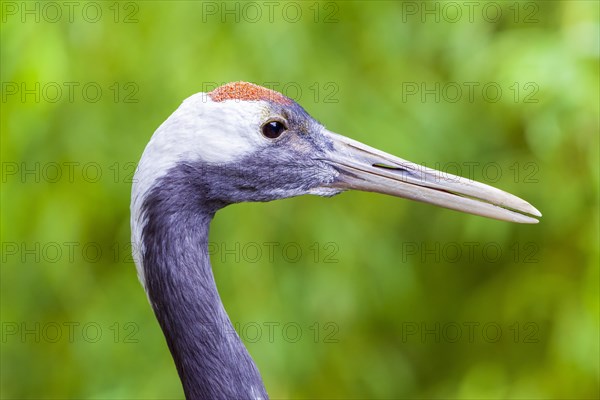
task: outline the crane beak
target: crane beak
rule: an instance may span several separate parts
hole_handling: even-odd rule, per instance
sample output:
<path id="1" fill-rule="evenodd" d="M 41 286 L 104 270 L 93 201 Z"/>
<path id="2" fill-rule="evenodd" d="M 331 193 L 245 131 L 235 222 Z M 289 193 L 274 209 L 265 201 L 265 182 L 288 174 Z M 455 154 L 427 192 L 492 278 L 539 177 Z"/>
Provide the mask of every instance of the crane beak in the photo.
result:
<path id="1" fill-rule="evenodd" d="M 333 165 L 340 173 L 334 182 L 327 186 L 343 190 L 358 190 L 381 193 L 427 203 L 463 212 L 506 221 L 531 224 L 539 222 L 535 217 L 541 217 L 541 213 L 529 203 L 509 193 L 475 181 L 425 167 L 394 156 L 332 132 L 325 131 L 324 135 L 334 144 L 327 157 L 321 160 Z"/>

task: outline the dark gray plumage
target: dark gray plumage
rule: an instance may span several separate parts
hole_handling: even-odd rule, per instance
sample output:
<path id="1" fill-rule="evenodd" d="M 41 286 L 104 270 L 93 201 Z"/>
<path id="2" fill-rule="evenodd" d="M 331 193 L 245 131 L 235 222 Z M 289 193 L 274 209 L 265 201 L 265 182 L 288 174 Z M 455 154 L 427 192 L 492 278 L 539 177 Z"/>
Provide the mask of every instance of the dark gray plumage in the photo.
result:
<path id="1" fill-rule="evenodd" d="M 308 156 L 325 155 L 325 151 L 333 146 L 326 138 L 310 134 L 323 128 L 298 105 L 282 110 L 275 104 L 270 105 L 288 121 L 288 134 L 275 145 L 231 163 L 181 162 L 156 182 L 145 198 L 143 204 L 143 213 L 148 221 L 142 231 L 144 249 L 143 262 L 148 295 L 175 361 L 187 399 L 267 399 L 268 397 L 257 368 L 234 329 L 222 304 L 215 284 L 208 254 L 208 229 L 214 213 L 228 204 L 251 201 L 268 201 L 297 194 L 331 181 L 336 172 L 334 167 L 323 168 L 320 161 L 312 161 Z"/>

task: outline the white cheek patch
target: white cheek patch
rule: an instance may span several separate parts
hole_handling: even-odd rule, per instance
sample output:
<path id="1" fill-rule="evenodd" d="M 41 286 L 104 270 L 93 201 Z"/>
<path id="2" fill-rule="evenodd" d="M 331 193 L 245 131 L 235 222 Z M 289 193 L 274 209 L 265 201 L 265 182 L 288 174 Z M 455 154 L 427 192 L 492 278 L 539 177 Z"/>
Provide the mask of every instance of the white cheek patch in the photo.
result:
<path id="1" fill-rule="evenodd" d="M 203 94 L 197 94 L 187 99 L 178 110 L 182 112 L 176 119 L 186 121 L 186 128 L 184 136 L 178 139 L 183 141 L 182 147 L 189 150 L 189 145 L 195 146 L 187 155 L 206 162 L 217 163 L 231 162 L 255 151 L 266 145 L 267 141 L 260 133 L 260 125 L 268 115 L 269 111 L 267 104 L 261 101 L 236 101 L 214 102 L 207 96 Z"/>
<path id="2" fill-rule="evenodd" d="M 213 102 L 205 93 L 198 93 L 185 100 L 182 104 L 155 132 L 144 152 L 141 162 L 147 160 L 154 162 L 160 159 L 171 160 L 179 160 L 202 161 L 212 163 L 224 163 L 232 161 L 259 149 L 268 142 L 260 135 L 260 124 L 268 113 L 268 106 L 262 101 L 251 102 L 237 101 Z"/>
<path id="3" fill-rule="evenodd" d="M 209 163 L 231 163 L 268 145 L 268 141 L 260 133 L 260 126 L 268 116 L 269 111 L 267 103 L 260 101 L 243 101 L 231 100 L 219 102 L 212 101 L 205 93 L 197 93 L 184 101 L 180 106 L 155 132 L 145 149 L 137 168 L 132 185 L 131 218 L 133 254 L 137 266 L 139 279 L 145 288 L 145 282 L 142 262 L 143 246 L 141 235 L 145 223 L 142 213 L 142 205 L 148 191 L 158 179 L 165 175 L 171 168 L 184 161 L 196 162 L 201 161 Z"/>

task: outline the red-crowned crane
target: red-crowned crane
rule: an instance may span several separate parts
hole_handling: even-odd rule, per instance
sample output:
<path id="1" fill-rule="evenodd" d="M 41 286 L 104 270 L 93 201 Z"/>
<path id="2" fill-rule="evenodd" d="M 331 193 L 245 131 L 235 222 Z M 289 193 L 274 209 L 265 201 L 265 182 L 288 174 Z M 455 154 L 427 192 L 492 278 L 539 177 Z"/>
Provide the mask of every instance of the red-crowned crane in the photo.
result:
<path id="1" fill-rule="evenodd" d="M 262 202 L 308 194 L 331 196 L 350 189 L 376 192 L 411 199 L 482 216 L 519 223 L 536 223 L 541 213 L 526 201 L 493 187 L 417 165 L 329 131 L 294 101 L 276 92 L 250 83 L 238 82 L 221 86 L 208 93 L 199 93 L 190 97 L 157 129 L 144 151 L 135 174 L 131 202 L 131 226 L 135 260 L 139 277 L 164 334 L 188 399 L 268 399 L 267 393 L 257 367 L 234 330 L 217 291 L 208 253 L 208 230 L 215 212 L 230 204 L 244 202 Z"/>

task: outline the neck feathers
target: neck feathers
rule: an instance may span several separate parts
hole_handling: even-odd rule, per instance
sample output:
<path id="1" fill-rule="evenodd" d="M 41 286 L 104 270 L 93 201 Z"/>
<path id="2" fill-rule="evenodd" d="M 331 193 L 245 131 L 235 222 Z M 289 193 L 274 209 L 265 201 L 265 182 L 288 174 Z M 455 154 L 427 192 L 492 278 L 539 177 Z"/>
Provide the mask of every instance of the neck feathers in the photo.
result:
<path id="1" fill-rule="evenodd" d="M 143 264 L 144 283 L 148 296 L 166 339 L 183 385 L 187 399 L 267 399 L 267 395 L 258 370 L 233 327 L 218 294 L 208 254 L 208 228 L 216 210 L 201 204 L 186 186 L 178 187 L 177 180 L 163 179 L 149 191 L 144 200 L 142 210 L 141 246 L 143 250 L 140 259 Z"/>

